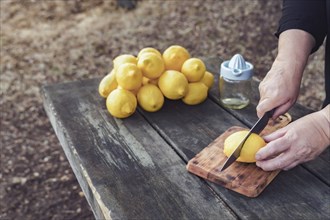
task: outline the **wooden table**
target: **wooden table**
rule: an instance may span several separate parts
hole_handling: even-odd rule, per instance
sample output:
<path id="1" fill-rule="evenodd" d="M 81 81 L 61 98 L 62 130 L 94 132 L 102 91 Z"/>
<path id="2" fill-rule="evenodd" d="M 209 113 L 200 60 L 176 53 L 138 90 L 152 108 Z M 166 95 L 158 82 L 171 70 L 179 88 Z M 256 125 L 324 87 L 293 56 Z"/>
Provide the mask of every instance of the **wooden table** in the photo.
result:
<path id="1" fill-rule="evenodd" d="M 247 108 L 240 110 L 223 109 L 219 104 L 217 81 L 210 92 L 209 98 L 198 106 L 189 106 L 180 101 L 166 100 L 162 109 L 155 113 L 149 113 L 139 109 L 130 117 L 122 120 L 114 118 L 107 112 L 104 99 L 98 95 L 97 89 L 100 79 L 87 80 L 44 86 L 42 92 L 46 111 L 60 142 L 85 195 L 97 219 L 309 219 L 330 219 L 330 195 L 329 191 L 330 173 L 329 148 L 317 159 L 285 172 L 281 172 L 257 198 L 249 198 L 191 174 L 186 169 L 186 163 L 228 128 L 235 125 L 250 127 L 257 119 L 255 108 L 258 99 L 257 82 L 254 83 L 255 97 Z M 296 104 L 293 109 L 289 112 L 294 120 L 308 113 L 308 109 Z M 220 60 L 216 58 L 205 59 L 208 70 L 217 75 Z"/>

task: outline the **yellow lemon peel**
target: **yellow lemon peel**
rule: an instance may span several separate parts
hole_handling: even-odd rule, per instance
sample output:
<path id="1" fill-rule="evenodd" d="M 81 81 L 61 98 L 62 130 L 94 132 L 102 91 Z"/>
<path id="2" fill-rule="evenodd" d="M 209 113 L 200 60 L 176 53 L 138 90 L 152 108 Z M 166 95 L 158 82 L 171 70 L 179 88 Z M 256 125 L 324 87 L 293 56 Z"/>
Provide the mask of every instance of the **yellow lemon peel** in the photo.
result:
<path id="1" fill-rule="evenodd" d="M 243 146 L 241 151 L 240 156 L 236 161 L 250 163 L 256 162 L 255 158 L 255 154 L 256 154 L 258 150 L 265 146 L 266 144 L 262 137 L 254 133 L 253 132 L 245 142 Z M 232 153 L 245 137 L 248 133 L 248 130 L 243 130 L 234 133 L 230 135 L 225 139 L 224 146 L 224 152 L 227 157 L 229 157 Z"/>

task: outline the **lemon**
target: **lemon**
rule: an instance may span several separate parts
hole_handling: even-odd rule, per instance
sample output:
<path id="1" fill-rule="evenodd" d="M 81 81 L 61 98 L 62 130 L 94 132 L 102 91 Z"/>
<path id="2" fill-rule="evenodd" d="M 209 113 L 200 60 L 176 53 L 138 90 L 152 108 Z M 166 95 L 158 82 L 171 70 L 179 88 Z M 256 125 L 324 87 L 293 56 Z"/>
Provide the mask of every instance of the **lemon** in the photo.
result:
<path id="1" fill-rule="evenodd" d="M 145 52 L 139 57 L 137 65 L 142 72 L 144 76 L 151 79 L 155 79 L 159 77 L 164 71 L 165 69 L 165 65 L 163 59 L 158 55 L 154 53 L 149 52 Z"/>
<path id="2" fill-rule="evenodd" d="M 118 84 L 117 83 L 116 79 L 115 72 L 113 69 L 111 72 L 104 77 L 102 79 L 99 84 L 98 90 L 100 95 L 105 98 L 115 89 L 116 89 Z"/>
<path id="3" fill-rule="evenodd" d="M 194 83 L 189 83 L 188 86 L 188 91 L 187 93 L 182 100 L 185 103 L 189 105 L 194 105 L 199 104 L 204 101 L 207 97 L 208 88 L 204 83 L 200 82 L 196 82 Z"/>
<path id="4" fill-rule="evenodd" d="M 180 99 L 185 96 L 188 91 L 188 82 L 186 78 L 181 72 L 174 70 L 166 70 L 160 77 L 158 81 L 158 85 L 160 89 L 166 98 L 174 100 Z"/>
<path id="5" fill-rule="evenodd" d="M 159 55 L 161 58 L 162 56 L 162 54 L 156 49 L 151 47 L 147 47 L 145 48 L 144 48 L 139 52 L 137 57 L 140 58 L 142 54 L 143 55 L 145 53 L 153 53 Z"/>
<path id="6" fill-rule="evenodd" d="M 121 64 L 129 63 L 136 64 L 137 64 L 137 58 L 135 56 L 128 54 L 124 54 L 117 56 L 113 61 L 114 69 L 118 69 Z"/>
<path id="7" fill-rule="evenodd" d="M 143 77 L 142 81 L 142 85 L 146 85 L 150 83 L 151 81 L 152 80 L 146 77 Z"/>
<path id="8" fill-rule="evenodd" d="M 243 146 L 239 157 L 236 161 L 250 163 L 256 162 L 255 157 L 255 155 L 259 149 L 265 146 L 266 144 L 262 137 L 254 133 L 253 132 L 245 142 Z M 247 129 L 233 133 L 225 139 L 224 146 L 224 152 L 227 157 L 229 157 L 235 149 L 238 146 L 248 133 Z"/>
<path id="9" fill-rule="evenodd" d="M 150 79 L 146 77 L 143 77 L 142 81 L 142 85 L 150 84 L 157 85 L 158 85 L 158 82 L 159 78 L 155 79 Z"/>
<path id="10" fill-rule="evenodd" d="M 214 75 L 211 73 L 207 71 L 206 70 L 204 76 L 201 81 L 202 82 L 209 88 L 211 88 L 213 86 L 214 82 Z"/>
<path id="11" fill-rule="evenodd" d="M 185 61 L 190 58 L 190 54 L 189 53 L 184 47 L 177 45 L 172 45 L 163 52 L 163 59 L 165 63 L 165 68 L 168 70 L 174 70 L 181 71 L 182 66 Z"/>
<path id="12" fill-rule="evenodd" d="M 183 63 L 183 65 L 181 71 L 187 78 L 189 82 L 196 82 L 201 80 L 204 76 L 206 69 L 205 65 L 203 61 L 197 58 L 191 58 L 187 60 Z"/>
<path id="13" fill-rule="evenodd" d="M 131 115 L 135 112 L 137 105 L 137 100 L 134 94 L 133 94 L 129 91 L 128 91 L 124 89 L 118 88 L 113 91 L 109 95 L 106 100 L 106 105 L 109 112 L 112 116 L 119 118 L 125 118 Z"/>
<path id="14" fill-rule="evenodd" d="M 131 92 L 132 92 L 136 97 L 139 90 L 141 87 L 139 87 L 139 88 L 131 90 L 127 90 Z M 142 86 L 142 85 L 141 84 L 141 86 Z"/>
<path id="15" fill-rule="evenodd" d="M 130 63 L 126 63 L 120 65 L 116 72 L 116 78 L 118 85 L 122 87 L 123 89 L 132 90 L 138 89 L 142 84 L 142 73 L 138 67 L 137 66 L 137 65 Z"/>
<path id="16" fill-rule="evenodd" d="M 164 103 L 164 97 L 162 93 L 159 88 L 155 85 L 151 84 L 147 84 L 140 88 L 140 89 L 137 95 L 138 104 L 145 110 L 150 112 L 154 112 L 160 110 Z"/>
<path id="17" fill-rule="evenodd" d="M 139 87 L 137 88 L 132 90 L 128 90 L 126 89 L 124 90 L 130 91 L 132 93 L 136 96 L 138 92 L 141 87 Z M 122 89 L 125 89 L 123 87 L 122 87 L 118 85 L 117 88 Z M 141 84 L 141 86 L 142 86 L 142 85 Z"/>

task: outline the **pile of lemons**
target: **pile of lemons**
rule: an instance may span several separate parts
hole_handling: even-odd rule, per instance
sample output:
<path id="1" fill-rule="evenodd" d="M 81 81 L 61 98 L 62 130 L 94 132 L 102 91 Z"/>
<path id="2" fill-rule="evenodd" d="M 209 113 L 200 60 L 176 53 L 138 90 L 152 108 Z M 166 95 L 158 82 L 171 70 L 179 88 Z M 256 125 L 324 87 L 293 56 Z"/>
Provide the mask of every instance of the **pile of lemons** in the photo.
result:
<path id="1" fill-rule="evenodd" d="M 162 55 L 157 49 L 151 47 L 143 48 L 136 56 L 129 54 L 123 54 L 116 57 L 113 61 L 113 69 L 99 82 L 99 94 L 106 99 L 106 106 L 111 115 L 118 118 L 125 118 L 131 115 L 135 112 L 137 105 L 146 111 L 153 112 L 158 111 L 163 106 L 165 97 L 172 100 L 180 100 L 189 105 L 195 105 L 201 103 L 207 98 L 208 90 L 214 84 L 214 75 L 207 71 L 205 65 L 201 59 L 191 57 L 188 51 L 184 47 L 177 45 L 172 45 L 165 50 Z"/>

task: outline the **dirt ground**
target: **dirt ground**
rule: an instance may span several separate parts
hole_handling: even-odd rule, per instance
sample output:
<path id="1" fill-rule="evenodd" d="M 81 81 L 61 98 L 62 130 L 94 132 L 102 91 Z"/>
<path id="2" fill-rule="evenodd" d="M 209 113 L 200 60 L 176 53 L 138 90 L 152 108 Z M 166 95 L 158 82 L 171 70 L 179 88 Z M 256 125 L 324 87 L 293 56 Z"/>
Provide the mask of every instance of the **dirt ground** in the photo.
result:
<path id="1" fill-rule="evenodd" d="M 93 215 L 43 109 L 40 91 L 41 86 L 46 84 L 91 78 L 102 76 L 110 71 L 113 57 L 124 53 L 137 54 L 142 47 L 152 46 L 162 51 L 172 44 L 178 44 L 187 48 L 194 57 L 217 56 L 228 59 L 236 53 L 240 53 L 255 66 L 256 77 L 262 79 L 269 69 L 276 54 L 277 41 L 274 35 L 281 12 L 281 1 L 245 0 L 139 0 L 135 9 L 129 11 L 118 7 L 115 0 L 90 0 L 86 1 L 42 0 L 0 0 L 1 32 L 1 56 L 0 63 L 1 73 L 0 96 L 1 120 L 0 219 L 94 219 Z M 312 55 L 303 80 L 299 102 L 315 110 L 319 109 L 324 96 L 323 89 L 324 82 L 323 73 L 324 47 Z"/>

